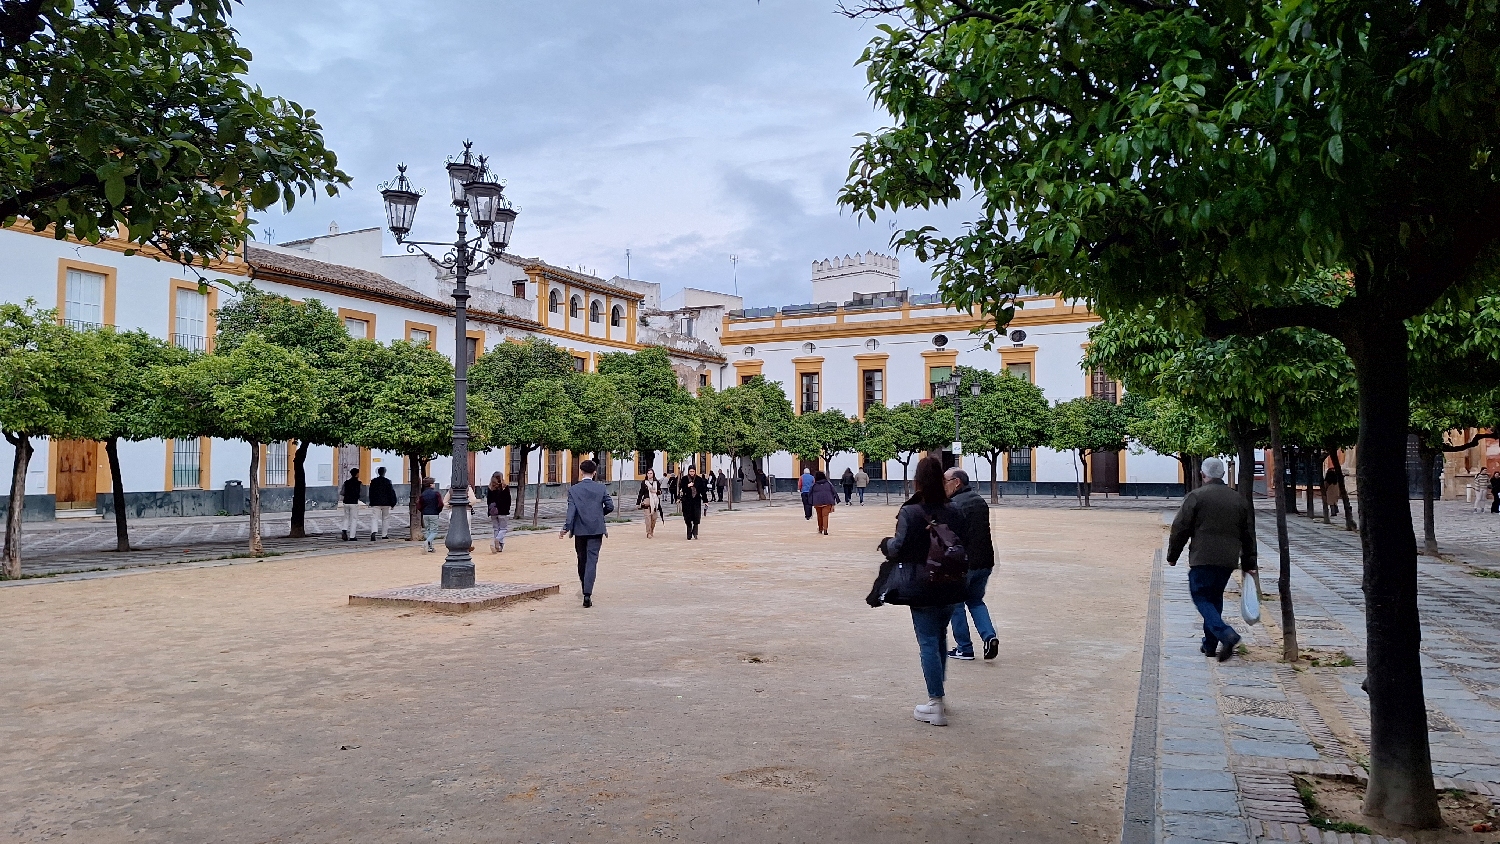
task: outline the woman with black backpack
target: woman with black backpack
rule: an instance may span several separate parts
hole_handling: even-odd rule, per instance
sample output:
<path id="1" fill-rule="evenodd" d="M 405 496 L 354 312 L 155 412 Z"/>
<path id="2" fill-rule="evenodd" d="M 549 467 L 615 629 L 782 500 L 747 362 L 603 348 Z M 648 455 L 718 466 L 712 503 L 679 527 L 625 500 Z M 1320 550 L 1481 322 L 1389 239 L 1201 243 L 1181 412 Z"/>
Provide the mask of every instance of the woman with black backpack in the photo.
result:
<path id="1" fill-rule="evenodd" d="M 885 603 L 909 605 L 912 617 L 928 694 L 928 702 L 914 707 L 914 719 L 936 726 L 947 726 L 944 692 L 948 625 L 956 605 L 966 597 L 967 557 L 958 537 L 964 536 L 963 516 L 948 500 L 941 462 L 930 456 L 919 461 L 914 478 L 915 494 L 899 511 L 895 536 L 882 541 L 880 549 L 887 559 L 867 601 L 872 607 Z"/>

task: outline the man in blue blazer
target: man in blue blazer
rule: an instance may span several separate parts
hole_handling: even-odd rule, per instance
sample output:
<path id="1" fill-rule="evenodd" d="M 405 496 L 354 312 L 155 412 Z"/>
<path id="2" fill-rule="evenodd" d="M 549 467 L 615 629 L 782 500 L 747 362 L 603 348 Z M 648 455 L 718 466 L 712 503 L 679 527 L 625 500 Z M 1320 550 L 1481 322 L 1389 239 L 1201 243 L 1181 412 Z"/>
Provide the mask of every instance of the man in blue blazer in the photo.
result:
<path id="1" fill-rule="evenodd" d="M 605 519 L 615 508 L 606 486 L 594 479 L 598 465 L 591 459 L 586 459 L 578 467 L 583 478 L 569 489 L 565 522 L 559 538 L 573 537 L 583 595 L 583 605 L 586 609 L 592 606 L 591 596 L 596 576 L 598 560 L 603 538 L 607 533 Z"/>

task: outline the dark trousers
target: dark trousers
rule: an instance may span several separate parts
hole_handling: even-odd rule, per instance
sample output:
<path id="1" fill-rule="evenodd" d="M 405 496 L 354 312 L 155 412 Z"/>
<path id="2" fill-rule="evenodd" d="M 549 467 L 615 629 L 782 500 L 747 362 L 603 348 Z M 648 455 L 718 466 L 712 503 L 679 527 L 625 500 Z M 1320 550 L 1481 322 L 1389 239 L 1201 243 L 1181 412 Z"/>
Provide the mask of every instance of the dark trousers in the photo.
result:
<path id="1" fill-rule="evenodd" d="M 597 567 L 603 536 L 599 535 L 574 536 L 578 568 L 578 574 L 584 595 L 588 596 L 592 594 L 597 572 Z"/>
<path id="2" fill-rule="evenodd" d="M 1203 648 L 1212 652 L 1222 642 L 1237 642 L 1241 637 L 1222 618 L 1224 590 L 1234 572 L 1233 568 L 1218 566 L 1198 566 L 1189 568 L 1188 579 L 1191 598 L 1203 619 Z"/>
<path id="3" fill-rule="evenodd" d="M 699 519 L 685 519 L 687 539 L 691 540 L 698 538 L 700 523 Z"/>
<path id="4" fill-rule="evenodd" d="M 813 509 L 810 497 L 810 493 L 806 492 L 801 493 L 801 498 L 804 509 L 805 518 L 811 520 L 813 513 Z"/>
<path id="5" fill-rule="evenodd" d="M 843 488 L 844 490 L 844 499 L 846 505 L 851 503 L 854 487 L 852 484 L 845 484 Z"/>
<path id="6" fill-rule="evenodd" d="M 1492 491 L 1492 496 L 1493 500 L 1491 510 L 1492 513 L 1500 513 L 1500 491 Z"/>

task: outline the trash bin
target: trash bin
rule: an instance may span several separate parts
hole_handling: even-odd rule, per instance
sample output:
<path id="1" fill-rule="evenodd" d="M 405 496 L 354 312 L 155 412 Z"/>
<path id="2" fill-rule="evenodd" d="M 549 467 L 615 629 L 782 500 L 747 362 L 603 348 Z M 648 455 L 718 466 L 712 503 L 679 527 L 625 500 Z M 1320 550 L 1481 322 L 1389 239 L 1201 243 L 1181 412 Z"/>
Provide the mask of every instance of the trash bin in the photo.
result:
<path id="1" fill-rule="evenodd" d="M 740 503 L 742 499 L 743 480 L 736 478 L 730 482 L 730 499 L 731 503 Z"/>
<path id="2" fill-rule="evenodd" d="M 248 494 L 241 480 L 230 480 L 225 482 L 223 493 L 223 510 L 230 516 L 242 516 L 247 514 L 249 509 Z"/>

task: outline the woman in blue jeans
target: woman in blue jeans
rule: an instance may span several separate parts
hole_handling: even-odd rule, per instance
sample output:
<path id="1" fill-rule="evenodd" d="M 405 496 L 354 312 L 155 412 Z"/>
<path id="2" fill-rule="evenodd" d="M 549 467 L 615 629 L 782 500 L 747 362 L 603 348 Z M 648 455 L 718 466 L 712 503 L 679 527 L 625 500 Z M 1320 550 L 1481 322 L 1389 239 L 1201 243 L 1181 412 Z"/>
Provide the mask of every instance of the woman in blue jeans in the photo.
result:
<path id="1" fill-rule="evenodd" d="M 914 481 L 916 493 L 899 511 L 896 534 L 884 544 L 885 555 L 893 562 L 918 563 L 926 560 L 931 542 L 928 525 L 933 519 L 947 524 L 961 537 L 963 533 L 963 516 L 949 501 L 945 487 L 941 462 L 933 457 L 925 457 L 918 463 Z M 914 708 L 914 719 L 936 726 L 947 726 L 944 689 L 947 628 L 958 604 L 946 603 L 938 606 L 910 606 L 929 701 Z"/>

